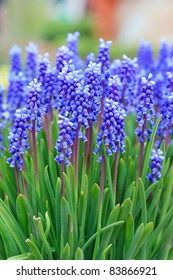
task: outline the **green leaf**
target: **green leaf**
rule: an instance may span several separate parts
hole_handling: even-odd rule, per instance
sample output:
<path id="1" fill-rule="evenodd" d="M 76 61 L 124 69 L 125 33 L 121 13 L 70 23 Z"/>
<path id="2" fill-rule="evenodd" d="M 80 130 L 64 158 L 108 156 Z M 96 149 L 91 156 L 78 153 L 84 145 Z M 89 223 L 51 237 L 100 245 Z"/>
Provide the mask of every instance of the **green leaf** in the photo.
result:
<path id="1" fill-rule="evenodd" d="M 144 230 L 144 224 L 142 223 L 138 228 L 130 245 L 129 248 L 124 257 L 125 260 L 129 260 L 133 258 L 135 251 L 136 249 L 137 251 L 138 245 L 139 243 L 143 234 Z"/>
<path id="2" fill-rule="evenodd" d="M 136 250 L 134 254 L 134 257 L 137 255 L 140 249 L 146 240 L 146 244 L 148 240 L 147 240 L 148 238 L 151 234 L 153 230 L 153 222 L 151 222 L 147 224 L 146 225 L 144 229 L 144 231 L 139 242 L 137 248 L 136 246 Z M 144 259 L 143 256 L 142 259 Z"/>
<path id="3" fill-rule="evenodd" d="M 100 259 L 105 260 L 106 258 L 106 256 L 110 249 L 111 249 L 112 245 L 113 244 L 109 244 L 103 251 L 102 254 L 102 258 Z"/>
<path id="4" fill-rule="evenodd" d="M 6 225 L 0 217 L 0 235 L 2 239 L 5 251 L 5 259 L 14 255 L 19 254 L 20 251 L 19 250 L 16 242 Z M 3 250 L 3 249 L 1 246 L 1 254 Z"/>
<path id="5" fill-rule="evenodd" d="M 144 226 L 147 222 L 147 210 L 146 199 L 144 186 L 143 182 L 141 178 L 139 178 L 139 192 L 141 201 L 142 217 L 142 221 L 144 224 Z"/>
<path id="6" fill-rule="evenodd" d="M 30 251 L 34 256 L 36 260 L 43 260 L 43 257 L 40 252 L 35 243 L 29 239 L 28 240 L 27 238 L 26 243 L 28 246 L 30 250 Z"/>
<path id="7" fill-rule="evenodd" d="M 75 255 L 75 260 L 84 260 L 84 254 L 81 248 L 79 246 L 76 250 Z"/>
<path id="8" fill-rule="evenodd" d="M 132 241 L 134 237 L 134 219 L 131 213 L 130 212 L 126 221 L 126 225 L 125 240 L 125 252 L 127 252 Z"/>
<path id="9" fill-rule="evenodd" d="M 23 197 L 23 195 L 19 194 L 16 201 L 16 208 L 18 220 L 21 227 L 26 235 L 28 234 L 28 219 L 26 211 L 25 204 Z"/>
<path id="10" fill-rule="evenodd" d="M 6 260 L 28 260 L 28 254 L 30 253 L 25 253 L 23 254 L 17 255 L 9 258 Z"/>
<path id="11" fill-rule="evenodd" d="M 117 185 L 117 198 L 116 202 L 119 203 L 121 202 L 124 194 L 125 185 L 127 173 L 127 167 L 125 161 L 121 158 L 120 157 L 118 168 Z"/>
<path id="12" fill-rule="evenodd" d="M 163 219 L 158 225 L 156 229 L 154 231 L 149 238 L 147 242 L 147 248 L 151 248 L 157 241 L 157 237 L 158 238 L 160 233 L 164 228 L 172 217 L 173 213 L 173 206 L 172 206 L 167 213 Z"/>
<path id="13" fill-rule="evenodd" d="M 62 196 L 61 203 L 61 253 L 62 255 L 62 251 L 65 245 L 65 244 L 69 242 L 69 232 L 68 234 L 69 228 L 69 220 L 70 210 L 68 201 L 63 197 Z"/>
<path id="14" fill-rule="evenodd" d="M 6 225 L 11 234 L 16 242 L 18 246 L 21 253 L 23 253 L 27 250 L 25 242 L 26 238 L 24 233 L 23 232 L 23 231 L 15 219 L 12 214 L 1 199 L 0 200 L 0 216 Z"/>
<path id="15" fill-rule="evenodd" d="M 124 222 L 125 221 L 120 221 L 115 223 L 114 223 L 105 227 L 100 230 L 100 234 L 101 234 L 107 231 L 108 230 L 109 230 L 113 227 L 121 226 Z M 92 243 L 97 236 L 98 232 L 97 232 L 91 236 L 87 241 L 82 248 L 83 251 L 85 251 L 88 246 Z"/>
<path id="16" fill-rule="evenodd" d="M 70 247 L 68 243 L 67 242 L 62 251 L 62 255 L 61 260 L 70 260 Z"/>

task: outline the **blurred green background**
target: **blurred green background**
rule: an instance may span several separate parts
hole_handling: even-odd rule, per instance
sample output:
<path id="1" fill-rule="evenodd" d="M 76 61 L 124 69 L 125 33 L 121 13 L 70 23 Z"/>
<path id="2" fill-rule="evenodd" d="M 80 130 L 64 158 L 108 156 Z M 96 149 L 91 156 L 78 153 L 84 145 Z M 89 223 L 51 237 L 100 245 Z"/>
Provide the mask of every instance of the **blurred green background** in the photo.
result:
<path id="1" fill-rule="evenodd" d="M 71 1 L 71 6 L 69 5 L 70 1 L 60 0 L 4 0 L 0 0 L 0 34 L 1 38 L 0 55 L 0 62 L 1 64 L 9 62 L 8 52 L 13 44 L 17 44 L 23 48 L 31 41 L 37 44 L 41 55 L 45 52 L 50 52 L 50 60 L 54 61 L 57 48 L 62 45 L 66 44 L 66 37 L 68 32 L 80 31 L 79 50 L 79 55 L 83 58 L 90 52 L 98 53 L 98 35 L 93 28 L 96 24 L 89 1 L 83 0 L 80 1 L 80 6 L 77 7 L 77 1 Z M 132 56 L 136 52 L 134 47 L 126 49 L 127 48 L 115 42 L 115 38 L 111 38 L 114 42 L 111 48 L 111 58 L 120 57 L 125 53 Z M 75 4 L 77 8 L 75 13 Z"/>

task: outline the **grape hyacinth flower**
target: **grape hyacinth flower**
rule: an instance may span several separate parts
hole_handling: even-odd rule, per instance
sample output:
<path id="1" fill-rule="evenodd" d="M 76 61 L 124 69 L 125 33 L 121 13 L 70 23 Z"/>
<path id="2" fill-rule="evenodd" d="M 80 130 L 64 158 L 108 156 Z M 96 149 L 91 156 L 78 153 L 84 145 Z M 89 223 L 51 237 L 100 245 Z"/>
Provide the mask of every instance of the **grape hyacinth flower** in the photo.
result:
<path id="1" fill-rule="evenodd" d="M 14 123 L 11 129 L 9 137 L 10 143 L 9 151 L 12 156 L 7 159 L 7 163 L 9 163 L 11 167 L 14 167 L 15 169 L 16 180 L 18 193 L 20 193 L 19 182 L 18 173 L 18 169 L 22 171 L 24 171 L 24 154 L 25 150 L 29 148 L 28 139 L 28 132 L 27 134 L 28 126 L 28 119 L 27 108 L 22 108 L 24 109 L 20 109 L 16 110 L 15 118 Z M 24 186 L 25 192 L 25 194 L 27 194 L 26 185 L 24 178 L 23 179 Z"/>
<path id="2" fill-rule="evenodd" d="M 29 120 L 28 118 L 29 125 L 28 129 L 31 131 L 32 143 L 33 152 L 34 160 L 34 166 L 36 174 L 36 182 L 38 182 L 38 169 L 37 156 L 36 137 L 36 132 L 39 132 L 42 126 L 42 111 L 40 98 L 41 88 L 41 84 L 36 80 L 38 79 L 35 79 L 29 84 L 28 89 L 27 109 L 28 116 L 29 114 Z"/>
<path id="3" fill-rule="evenodd" d="M 47 70 L 49 69 L 50 65 L 49 58 L 48 60 L 49 54 L 47 53 L 45 53 L 44 56 L 41 56 L 41 54 L 38 58 L 38 68 L 37 79 L 39 83 L 41 83 L 42 86 L 44 86 L 45 80 L 45 75 Z"/>
<path id="4" fill-rule="evenodd" d="M 21 50 L 22 52 L 21 48 L 16 45 L 15 45 L 10 49 L 9 54 L 11 58 L 10 73 L 10 74 L 12 73 L 16 75 L 20 72 L 22 72 L 21 56 Z"/>
<path id="5" fill-rule="evenodd" d="M 105 101 L 104 110 L 102 118 L 103 120 L 102 124 L 100 128 L 101 131 L 98 133 L 97 140 L 96 140 L 98 148 L 94 151 L 95 155 L 99 153 L 102 147 L 102 145 L 105 145 L 107 155 L 109 156 L 118 151 L 119 149 L 122 154 L 124 151 L 124 139 L 126 136 L 124 130 L 124 122 L 126 115 L 125 109 L 121 108 L 121 107 L 119 103 L 112 100 L 106 99 Z M 101 162 L 102 160 L 102 156 L 103 155 L 99 156 L 98 161 Z"/>
<path id="6" fill-rule="evenodd" d="M 27 107 L 27 111 L 30 118 L 30 122 L 29 129 L 30 130 L 32 131 L 33 127 L 37 132 L 39 132 L 42 126 L 42 115 L 43 111 L 42 110 L 40 97 L 41 89 L 41 84 L 36 80 L 38 79 L 34 79 L 29 85 L 27 88 L 28 88 Z"/>
<path id="7" fill-rule="evenodd" d="M 102 80 L 104 80 L 109 77 L 110 61 L 110 47 L 112 43 L 112 41 L 109 41 L 105 42 L 101 37 L 99 40 L 100 45 L 99 46 L 99 50 L 97 59 L 97 63 L 100 63 L 101 65 Z"/>
<path id="8" fill-rule="evenodd" d="M 72 150 L 71 146 L 73 145 L 76 134 L 76 127 L 72 121 L 68 118 L 66 118 L 63 116 L 59 115 L 60 120 L 58 121 L 59 127 L 59 132 L 58 137 L 55 148 L 59 154 L 55 157 L 55 161 L 59 164 L 61 164 L 61 170 L 62 190 L 62 195 L 63 197 L 65 192 L 64 183 L 64 178 L 63 173 L 65 169 L 65 164 L 66 166 L 70 165 L 70 163 L 69 159 L 71 158 Z"/>
<path id="9" fill-rule="evenodd" d="M 72 151 L 71 146 L 73 145 L 76 133 L 76 127 L 72 121 L 70 119 L 63 116 L 59 115 L 59 120 L 58 122 L 59 126 L 59 130 L 58 139 L 55 147 L 58 153 L 61 153 L 55 157 L 55 161 L 56 160 L 58 164 L 62 164 L 63 160 L 66 166 L 70 165 L 70 161 L 69 160 L 71 157 Z"/>
<path id="10" fill-rule="evenodd" d="M 161 72 L 164 76 L 168 70 L 169 60 L 170 59 L 169 56 L 170 50 L 169 50 L 170 48 L 167 41 L 164 39 L 162 39 L 159 50 L 158 57 L 158 58 L 155 71 L 157 72 Z"/>
<path id="11" fill-rule="evenodd" d="M 61 71 L 62 73 L 62 70 L 66 63 L 67 64 L 68 64 L 70 60 L 71 60 L 73 55 L 72 50 L 71 52 L 67 46 L 61 46 L 61 47 L 57 49 L 56 60 L 56 64 L 55 64 L 57 76 Z"/>
<path id="12" fill-rule="evenodd" d="M 95 62 L 96 60 L 95 56 L 93 52 L 89 53 L 86 57 L 86 66 L 87 68 L 90 62 Z"/>
<path id="13" fill-rule="evenodd" d="M 58 82 L 57 84 L 58 88 L 57 107 L 60 111 L 61 115 L 68 116 L 66 115 L 68 112 L 69 116 L 72 112 L 71 103 L 73 99 L 74 101 L 76 89 L 78 88 L 79 84 L 82 84 L 84 79 L 83 74 L 81 70 L 75 70 L 74 65 L 73 65 L 70 60 L 70 63 L 65 65 L 61 72 L 59 73 L 58 78 Z"/>
<path id="14" fill-rule="evenodd" d="M 36 45 L 31 42 L 32 43 L 28 43 L 30 44 L 25 48 L 27 53 L 25 69 L 25 75 L 28 83 L 32 81 L 37 74 L 37 65 L 36 56 L 38 52 L 38 49 Z"/>
<path id="15" fill-rule="evenodd" d="M 139 64 L 141 74 L 146 76 L 147 75 L 152 71 L 153 71 L 154 65 L 154 60 L 153 49 L 151 43 L 146 41 L 143 38 L 142 40 L 141 38 L 140 43 L 137 56 L 138 66 Z"/>
<path id="16" fill-rule="evenodd" d="M 101 65 L 101 77 L 102 85 L 101 102 L 101 106 L 100 113 L 101 111 L 98 121 L 98 130 L 101 124 L 101 120 L 103 112 L 104 100 L 106 96 L 107 81 L 110 75 L 110 47 L 112 43 L 112 41 L 109 41 L 105 42 L 101 37 L 99 40 L 100 46 L 99 44 L 99 49 L 98 53 L 97 62 L 98 63 Z"/>
<path id="17" fill-rule="evenodd" d="M 132 59 L 128 57 L 125 55 L 123 55 L 123 59 L 121 63 L 121 64 L 117 70 L 117 74 L 119 77 L 122 84 L 121 103 L 124 104 L 124 103 L 126 104 L 133 105 L 133 101 L 135 93 L 136 79 L 137 69 L 138 65 L 137 62 L 137 58 Z"/>
<path id="18" fill-rule="evenodd" d="M 3 99 L 4 87 L 1 83 L 0 85 L 0 155 L 1 157 L 2 153 L 4 150 L 5 149 L 2 143 L 3 140 L 2 131 L 4 127 L 4 122 L 3 124 L 4 118 L 4 114 L 3 116 L 4 111 L 3 106 Z"/>
<path id="19" fill-rule="evenodd" d="M 135 132 L 140 141 L 141 145 L 139 160 L 139 164 L 138 175 L 140 175 L 141 174 L 143 158 L 144 150 L 144 144 L 146 137 L 149 141 L 150 140 L 150 136 L 152 132 L 152 128 L 154 125 L 154 116 L 155 112 L 154 111 L 153 98 L 153 94 L 155 82 L 152 79 L 152 74 L 149 74 L 147 78 L 142 76 L 141 81 L 141 85 L 138 104 L 136 109 L 137 115 L 137 116 L 136 120 L 138 124 L 138 128 L 136 128 Z"/>
<path id="20" fill-rule="evenodd" d="M 102 162 L 102 167 L 101 176 L 104 180 L 105 157 L 103 150 L 103 145 L 105 146 L 106 154 L 109 156 L 115 153 L 114 170 L 114 183 L 113 181 L 114 188 L 114 192 L 116 192 L 116 182 L 117 176 L 118 160 L 119 150 L 121 154 L 122 152 L 123 154 L 125 145 L 124 143 L 124 139 L 126 136 L 124 129 L 126 114 L 125 110 L 121 107 L 119 103 L 115 102 L 112 100 L 106 99 L 105 102 L 103 114 L 102 119 L 102 124 L 100 127 L 101 132 L 99 132 L 96 140 L 98 148 L 94 149 L 94 154 L 97 154 L 101 152 L 101 154 L 98 158 L 98 162 Z M 103 190 L 104 181 L 103 182 L 102 180 L 100 185 L 102 192 Z"/>
<path id="21" fill-rule="evenodd" d="M 157 151 L 153 149 L 152 150 L 152 154 L 150 158 L 151 162 L 150 166 L 151 172 L 146 176 L 148 180 L 152 183 L 156 182 L 157 181 L 161 178 L 161 172 L 160 172 L 162 169 L 162 165 L 161 165 L 164 159 L 163 153 L 159 148 Z"/>
<path id="22" fill-rule="evenodd" d="M 120 102 L 120 94 L 122 90 L 122 82 L 121 84 L 120 79 L 118 75 L 114 76 L 109 77 L 108 82 L 107 93 L 107 97 L 108 99 L 112 99 L 113 101 L 121 103 Z"/>
<path id="23" fill-rule="evenodd" d="M 100 112 L 100 101 L 102 92 L 101 87 L 101 65 L 91 61 L 88 66 L 85 70 L 84 75 L 84 84 L 88 86 L 89 90 L 90 97 L 89 98 L 89 106 L 90 110 L 89 125 L 92 126 L 92 122 L 96 122 L 98 113 Z"/>
<path id="24" fill-rule="evenodd" d="M 19 74 L 13 74 L 15 73 L 10 74 L 9 80 L 9 84 L 7 92 L 7 109 L 8 107 L 9 117 L 10 121 L 14 121 L 15 115 L 15 111 L 20 108 L 26 105 L 26 99 L 27 97 L 26 92 L 26 88 L 25 86 L 26 80 L 22 72 L 17 73 Z"/>
<path id="25" fill-rule="evenodd" d="M 66 40 L 67 42 L 67 46 L 70 51 L 73 52 L 74 56 L 74 57 L 78 56 L 78 42 L 80 34 L 77 30 L 76 32 L 72 33 L 68 33 Z"/>

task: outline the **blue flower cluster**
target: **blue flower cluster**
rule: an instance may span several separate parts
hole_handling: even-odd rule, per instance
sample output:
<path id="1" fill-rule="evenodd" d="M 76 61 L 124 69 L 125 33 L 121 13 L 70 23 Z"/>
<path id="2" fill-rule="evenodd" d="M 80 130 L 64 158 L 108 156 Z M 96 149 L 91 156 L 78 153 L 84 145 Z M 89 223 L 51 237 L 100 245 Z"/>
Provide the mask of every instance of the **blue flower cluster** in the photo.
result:
<path id="1" fill-rule="evenodd" d="M 104 110 L 102 118 L 103 120 L 102 124 L 100 128 L 100 132 L 98 133 L 97 140 L 96 140 L 98 148 L 94 150 L 95 155 L 99 153 L 103 145 L 107 146 L 106 147 L 106 154 L 111 155 L 119 150 L 122 154 L 124 151 L 125 144 L 124 143 L 124 139 L 126 135 L 124 131 L 124 124 L 125 118 L 127 114 L 123 108 L 121 108 L 120 104 L 112 100 L 106 99 L 105 102 L 104 106 Z M 98 161 L 101 162 L 102 160 L 102 156 L 103 155 L 99 156 Z"/>
<path id="2" fill-rule="evenodd" d="M 152 150 L 152 154 L 150 158 L 151 162 L 150 167 L 151 171 L 148 175 L 147 173 L 147 179 L 152 183 L 153 183 L 157 181 L 161 178 L 161 172 L 160 172 L 162 169 L 162 165 L 161 165 L 164 159 L 163 153 L 159 148 L 157 151 L 153 149 Z"/>
<path id="3" fill-rule="evenodd" d="M 138 64 L 141 70 L 141 74 L 143 75 L 147 75 L 153 71 L 154 67 L 154 58 L 153 49 L 151 43 L 146 41 L 143 39 L 140 40 L 140 44 L 139 46 L 137 58 Z"/>
<path id="4" fill-rule="evenodd" d="M 71 158 L 72 151 L 71 146 L 73 145 L 76 134 L 76 128 L 73 122 L 68 118 L 62 117 L 64 116 L 59 115 L 60 119 L 61 118 L 58 122 L 59 126 L 59 132 L 58 137 L 55 148 L 59 154 L 55 158 L 58 164 L 62 164 L 62 162 L 65 162 L 65 166 L 66 164 L 68 166 L 70 163 L 69 159 Z"/>
<path id="5" fill-rule="evenodd" d="M 3 149 L 4 151 L 4 147 L 2 143 L 3 140 L 2 131 L 4 127 L 4 122 L 3 124 L 4 118 L 4 114 L 3 116 L 4 112 L 3 103 L 3 98 L 4 88 L 2 84 L 0 84 L 0 154 L 1 156 Z"/>
<path id="6" fill-rule="evenodd" d="M 21 53 L 22 49 L 16 45 L 15 45 L 10 49 L 9 54 L 11 58 L 10 70 L 10 74 L 13 73 L 13 74 L 17 74 L 22 71 L 21 57 Z"/>
<path id="7" fill-rule="evenodd" d="M 147 137 L 148 141 L 150 140 L 150 136 L 152 132 L 152 128 L 154 125 L 154 116 L 155 112 L 154 111 L 153 96 L 153 92 L 155 83 L 152 79 L 152 74 L 149 74 L 147 78 L 143 77 L 142 76 L 141 82 L 141 86 L 139 94 L 139 102 L 136 109 L 137 117 L 136 119 L 138 124 L 138 128 L 134 131 L 139 138 L 141 143 L 145 143 L 144 142 Z"/>
<path id="8" fill-rule="evenodd" d="M 26 47 L 27 56 L 26 57 L 25 71 L 25 75 L 28 83 L 32 81 L 37 75 L 37 63 L 36 56 L 38 52 L 38 49 L 36 45 L 32 43 L 28 43 L 30 44 Z"/>
<path id="9" fill-rule="evenodd" d="M 108 41 L 106 42 L 101 38 L 100 37 L 99 42 L 100 42 L 98 55 L 97 59 L 97 63 L 100 63 L 101 65 L 102 81 L 106 81 L 110 74 L 110 47 L 112 43 L 112 41 Z"/>
<path id="10" fill-rule="evenodd" d="M 10 135 L 9 136 L 10 144 L 9 151 L 12 156 L 7 159 L 7 161 L 10 165 L 12 167 L 18 167 L 19 170 L 22 170 L 24 162 L 23 154 L 24 154 L 25 149 L 29 149 L 29 145 L 27 141 L 28 139 L 28 135 L 27 131 L 28 127 L 27 123 L 28 121 L 28 116 L 26 108 L 24 108 L 20 110 L 16 110 L 15 118 L 14 123 L 11 129 Z"/>
<path id="11" fill-rule="evenodd" d="M 38 79 L 34 79 L 34 80 L 29 84 L 28 89 L 27 108 L 27 113 L 29 117 L 28 120 L 30 123 L 28 129 L 31 130 L 32 130 L 34 124 L 37 132 L 40 131 L 42 124 L 42 110 L 40 98 L 41 88 L 41 84 L 36 80 Z"/>
<path id="12" fill-rule="evenodd" d="M 26 101 L 26 79 L 21 71 L 17 74 L 11 73 L 9 79 L 9 84 L 7 94 L 7 106 L 9 114 L 9 118 L 13 121 L 14 119 L 15 111 L 25 105 Z"/>

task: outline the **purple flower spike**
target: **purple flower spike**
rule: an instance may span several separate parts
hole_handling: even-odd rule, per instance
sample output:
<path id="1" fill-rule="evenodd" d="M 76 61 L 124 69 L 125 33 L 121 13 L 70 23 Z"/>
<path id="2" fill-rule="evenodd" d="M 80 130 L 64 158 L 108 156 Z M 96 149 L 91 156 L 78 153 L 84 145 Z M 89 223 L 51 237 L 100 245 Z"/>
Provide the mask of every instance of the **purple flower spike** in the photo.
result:
<path id="1" fill-rule="evenodd" d="M 164 39 L 162 39 L 159 50 L 158 57 L 157 67 L 157 71 L 161 71 L 163 74 L 168 70 L 167 66 L 168 68 L 169 58 L 169 51 L 170 53 L 169 48 L 170 48 L 168 42 Z"/>
<path id="2" fill-rule="evenodd" d="M 109 77 L 110 60 L 110 47 L 112 43 L 112 41 L 109 41 L 105 42 L 101 37 L 99 40 L 100 45 L 99 46 L 99 50 L 98 55 L 97 62 L 101 64 L 101 70 L 102 76 L 102 80 L 104 80 Z"/>
<path id="3" fill-rule="evenodd" d="M 62 70 L 66 63 L 67 64 L 68 64 L 73 55 L 72 51 L 70 51 L 68 47 L 64 46 L 61 47 L 57 49 L 56 60 L 56 71 L 58 75 Z"/>
<path id="4" fill-rule="evenodd" d="M 113 76 L 109 77 L 108 81 L 107 98 L 110 99 L 114 100 L 116 102 L 120 102 L 120 94 L 122 91 L 122 83 L 121 83 L 119 78 L 117 74 L 116 76 Z"/>
<path id="5" fill-rule="evenodd" d="M 59 74 L 58 77 L 58 96 L 57 101 L 55 101 L 57 104 L 57 108 L 61 110 L 61 115 L 67 116 L 66 113 L 71 114 L 72 112 L 71 103 L 73 99 L 74 101 L 76 90 L 81 83 L 83 83 L 83 75 L 82 71 L 78 70 L 75 70 L 74 65 L 70 62 L 69 64 L 65 64 L 65 66 Z"/>
<path id="6" fill-rule="evenodd" d="M 136 79 L 137 69 L 138 65 L 137 62 L 137 58 L 132 59 L 128 57 L 125 55 L 123 55 L 123 59 L 120 66 L 117 70 L 117 73 L 119 77 L 122 84 L 122 90 L 121 99 L 121 103 L 123 103 L 132 105 L 135 93 Z"/>
<path id="7" fill-rule="evenodd" d="M 152 71 L 154 66 L 154 62 L 153 49 L 151 43 L 146 41 L 143 39 L 141 39 L 140 42 L 137 58 L 138 60 L 138 64 L 142 73 L 142 74 L 147 75 Z"/>
<path id="8" fill-rule="evenodd" d="M 57 89 L 57 77 L 55 68 L 50 68 L 46 71 L 45 75 L 45 79 L 44 86 L 42 90 L 42 98 L 41 102 L 43 107 L 44 112 L 46 113 L 50 113 L 50 109 L 53 104 L 52 105 L 53 100 L 53 96 L 55 98 L 57 95 L 58 94 Z"/>
<path id="9" fill-rule="evenodd" d="M 32 130 L 33 123 L 35 124 L 37 133 L 39 131 L 40 131 L 42 124 L 42 116 L 43 112 L 41 106 L 40 94 L 41 92 L 41 84 L 36 80 L 38 79 L 34 79 L 29 85 L 28 87 L 28 91 L 27 108 L 27 112 L 29 116 L 30 126 L 29 125 L 29 130 Z"/>
<path id="10" fill-rule="evenodd" d="M 72 33 L 70 33 L 68 34 L 66 39 L 67 43 L 67 48 L 68 46 L 69 50 L 73 52 L 74 56 L 77 56 L 78 54 L 78 42 L 80 34 L 77 30 L 76 32 Z"/>
<path id="11" fill-rule="evenodd" d="M 159 148 L 156 152 L 153 148 L 152 150 L 152 154 L 150 158 L 151 162 L 150 166 L 151 172 L 146 176 L 148 180 L 152 183 L 153 183 L 157 181 L 161 178 L 161 172 L 160 172 L 162 169 L 162 165 L 161 165 L 164 159 L 163 153 Z"/>
<path id="12" fill-rule="evenodd" d="M 100 100 L 102 92 L 101 87 L 101 65 L 91 61 L 86 69 L 85 68 L 84 79 L 85 85 L 87 85 L 89 89 L 89 93 L 90 95 L 89 99 L 90 113 L 91 113 L 90 120 L 90 125 L 92 125 L 92 123 L 96 121 L 96 118 L 98 114 L 100 111 Z"/>
<path id="13" fill-rule="evenodd" d="M 96 140 L 98 148 L 93 153 L 98 154 L 103 144 L 106 146 L 106 152 L 108 155 L 112 155 L 112 153 L 116 153 L 119 149 L 122 154 L 124 151 L 124 139 L 126 136 L 124 130 L 124 123 L 126 115 L 126 113 L 124 109 L 123 110 L 119 104 L 120 103 L 115 102 L 112 100 L 106 99 L 105 102 L 104 110 L 103 115 L 103 122 L 100 128 L 101 131 L 99 133 Z M 98 159 L 99 163 L 102 159 L 101 155 Z"/>
<path id="14" fill-rule="evenodd" d="M 15 75 L 14 73 L 10 74 L 9 80 L 9 84 L 7 92 L 7 106 L 9 114 L 9 119 L 13 121 L 14 119 L 15 111 L 20 108 L 26 105 L 26 90 L 25 86 L 26 80 L 22 72 L 19 72 L 19 73 Z"/>
<path id="15" fill-rule="evenodd" d="M 14 123 L 11 129 L 11 131 L 9 137 L 10 143 L 9 152 L 13 156 L 7 159 L 7 163 L 9 163 L 11 167 L 18 167 L 19 170 L 22 170 L 24 162 L 23 155 L 25 151 L 25 150 L 29 148 L 28 139 L 28 135 L 27 131 L 28 127 L 27 123 L 28 121 L 28 116 L 26 108 L 22 108 L 24 109 L 18 110 L 16 111 Z"/>
<path id="16" fill-rule="evenodd" d="M 4 111 L 3 106 L 3 98 L 4 88 L 2 84 L 0 84 L 0 157 L 2 154 L 3 149 L 4 151 L 4 146 L 2 144 L 3 139 L 2 135 L 2 131 L 4 127 L 4 122 L 3 124 L 4 118 L 4 114 L 3 116 Z"/>
<path id="17" fill-rule="evenodd" d="M 89 110 L 89 99 L 90 95 L 89 92 L 89 88 L 88 86 L 82 87 L 84 86 L 79 85 L 75 93 L 74 99 L 71 100 L 71 105 L 70 103 L 72 114 L 72 119 L 73 123 L 77 123 L 82 125 L 86 128 L 90 127 L 88 121 L 90 117 Z M 85 140 L 86 142 L 86 139 Z"/>
<path id="18" fill-rule="evenodd" d="M 9 54 L 11 58 L 10 74 L 13 73 L 13 74 L 17 74 L 22 71 L 21 58 L 21 50 L 22 52 L 21 48 L 16 45 L 15 45 L 10 49 Z"/>
<path id="19" fill-rule="evenodd" d="M 86 56 L 86 66 L 87 68 L 90 62 L 95 62 L 96 59 L 95 58 L 94 52 L 93 54 L 92 52 L 90 53 Z"/>
<path id="20" fill-rule="evenodd" d="M 153 92 L 155 83 L 152 79 L 152 74 L 149 74 L 147 78 L 143 77 L 142 76 L 141 82 L 140 95 L 136 111 L 137 113 L 137 120 L 136 118 L 139 127 L 135 130 L 136 135 L 140 138 L 140 143 L 144 143 L 145 139 L 147 138 L 149 142 L 152 131 L 152 127 L 155 125 L 154 124 L 153 118 L 155 113 L 154 111 L 153 98 Z"/>
<path id="21" fill-rule="evenodd" d="M 37 67 L 36 56 L 38 52 L 38 49 L 36 45 L 31 42 L 25 49 L 26 49 L 27 55 L 26 60 L 25 73 L 27 80 L 28 83 L 32 81 L 36 76 L 37 72 Z"/>
<path id="22" fill-rule="evenodd" d="M 55 148 L 59 154 L 55 157 L 55 161 L 59 164 L 63 164 L 61 163 L 64 162 L 66 163 L 64 164 L 68 166 L 70 163 L 69 159 L 71 158 L 72 151 L 71 146 L 73 145 L 76 133 L 76 129 L 74 124 L 71 120 L 60 115 L 58 117 L 62 119 L 58 121 L 59 127 L 59 132 L 58 137 Z"/>
<path id="23" fill-rule="evenodd" d="M 46 71 L 49 69 L 50 65 L 49 58 L 48 59 L 49 55 L 48 53 L 45 53 L 44 56 L 39 56 L 38 59 L 38 74 L 37 79 L 39 83 L 41 83 L 42 86 L 44 86 L 45 78 Z"/>

